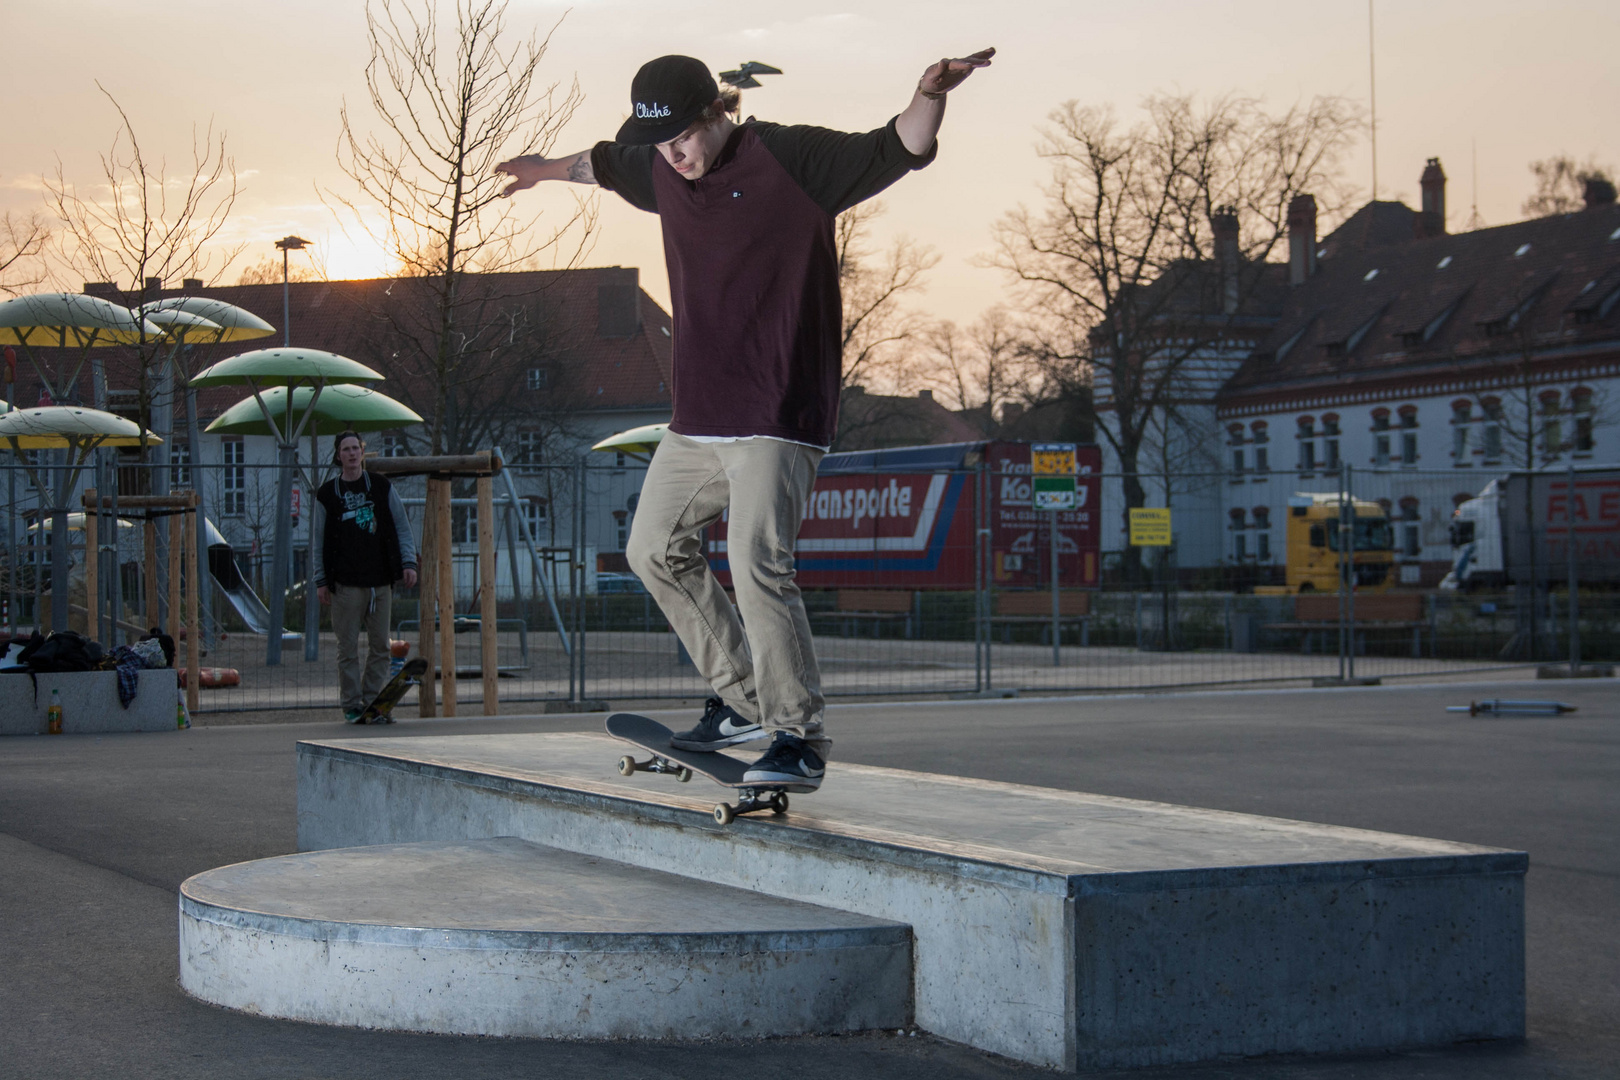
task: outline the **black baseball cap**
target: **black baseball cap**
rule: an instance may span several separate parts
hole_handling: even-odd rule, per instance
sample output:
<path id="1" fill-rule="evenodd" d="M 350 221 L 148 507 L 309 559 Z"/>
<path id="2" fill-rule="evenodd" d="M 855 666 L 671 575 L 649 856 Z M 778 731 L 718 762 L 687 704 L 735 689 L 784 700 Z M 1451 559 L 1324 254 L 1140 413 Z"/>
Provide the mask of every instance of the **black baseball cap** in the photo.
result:
<path id="1" fill-rule="evenodd" d="M 681 135 L 720 94 L 716 80 L 703 63 L 695 58 L 678 55 L 667 55 L 648 62 L 639 69 L 632 83 L 632 112 L 617 134 L 617 142 L 632 145 L 649 145 L 669 141 Z"/>

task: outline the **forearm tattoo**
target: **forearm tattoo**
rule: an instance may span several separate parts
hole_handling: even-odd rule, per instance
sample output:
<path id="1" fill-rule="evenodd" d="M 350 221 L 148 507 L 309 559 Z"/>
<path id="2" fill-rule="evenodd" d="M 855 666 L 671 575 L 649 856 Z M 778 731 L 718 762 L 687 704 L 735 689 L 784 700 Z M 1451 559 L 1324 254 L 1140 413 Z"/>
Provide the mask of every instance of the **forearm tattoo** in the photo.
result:
<path id="1" fill-rule="evenodd" d="M 579 183 L 595 183 L 594 171 L 591 164 L 589 153 L 583 153 L 576 156 L 569 165 L 567 175 L 569 181 Z"/>

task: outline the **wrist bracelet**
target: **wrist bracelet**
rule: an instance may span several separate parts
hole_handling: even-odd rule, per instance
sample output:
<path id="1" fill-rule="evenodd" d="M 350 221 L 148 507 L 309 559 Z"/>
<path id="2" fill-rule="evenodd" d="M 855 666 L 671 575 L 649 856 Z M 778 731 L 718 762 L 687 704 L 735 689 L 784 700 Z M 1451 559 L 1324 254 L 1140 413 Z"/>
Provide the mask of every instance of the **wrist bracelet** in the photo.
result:
<path id="1" fill-rule="evenodd" d="M 917 86 L 917 92 L 927 99 L 934 100 L 940 100 L 946 97 L 947 92 L 943 91 L 935 93 L 923 89 L 921 79 Z"/>

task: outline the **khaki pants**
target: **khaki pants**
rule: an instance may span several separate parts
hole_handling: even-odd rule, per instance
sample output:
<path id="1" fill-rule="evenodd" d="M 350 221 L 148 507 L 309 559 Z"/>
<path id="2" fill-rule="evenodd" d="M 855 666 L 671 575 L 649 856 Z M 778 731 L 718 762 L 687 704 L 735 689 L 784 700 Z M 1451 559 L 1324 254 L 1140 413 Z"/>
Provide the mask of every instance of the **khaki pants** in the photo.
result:
<path id="1" fill-rule="evenodd" d="M 342 709 L 362 711 L 378 694 L 389 679 L 390 658 L 389 639 L 392 590 L 390 586 L 368 588 L 332 584 L 331 589 L 331 619 L 336 639 Z M 367 648 L 363 671 L 358 646 L 361 629 L 365 631 Z"/>
<path id="2" fill-rule="evenodd" d="M 737 712 L 773 730 L 789 730 L 805 739 L 825 760 L 831 745 L 823 730 L 824 701 L 808 621 L 795 577 L 793 547 L 822 452 L 807 446 L 764 438 L 704 444 L 667 431 L 655 454 L 641 491 L 626 552 L 630 566 L 644 583 L 717 696 Z M 735 611 L 701 551 L 701 530 L 717 521 L 729 507 L 726 552 L 737 603 Z"/>

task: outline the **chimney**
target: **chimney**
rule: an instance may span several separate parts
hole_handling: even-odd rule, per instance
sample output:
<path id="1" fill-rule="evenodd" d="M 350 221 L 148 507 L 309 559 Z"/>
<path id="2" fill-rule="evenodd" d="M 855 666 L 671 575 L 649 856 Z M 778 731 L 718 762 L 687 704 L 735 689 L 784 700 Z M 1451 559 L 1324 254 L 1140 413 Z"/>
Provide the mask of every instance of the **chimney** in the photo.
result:
<path id="1" fill-rule="evenodd" d="M 598 336 L 606 338 L 626 338 L 634 336 L 640 329 L 638 269 L 613 267 L 602 272 L 602 279 L 597 289 L 598 305 Z"/>
<path id="2" fill-rule="evenodd" d="M 1616 204 L 1616 188 L 1613 182 L 1604 176 L 1596 175 L 1585 178 L 1583 197 L 1588 210 Z"/>
<path id="3" fill-rule="evenodd" d="M 82 290 L 84 294 L 110 300 L 117 300 L 119 291 L 115 282 L 85 282 Z"/>
<path id="4" fill-rule="evenodd" d="M 917 395 L 920 400 L 930 402 L 934 401 L 932 389 L 922 389 L 918 391 Z"/>
<path id="5" fill-rule="evenodd" d="M 1307 194 L 1293 196 L 1288 206 L 1287 221 L 1289 240 L 1289 279 L 1292 286 L 1302 285 L 1316 270 L 1317 208 L 1314 196 Z"/>
<path id="6" fill-rule="evenodd" d="M 1421 194 L 1421 209 L 1414 221 L 1415 238 L 1419 239 L 1446 235 L 1446 222 L 1445 191 L 1446 177 L 1437 158 L 1429 158 L 1420 179 Z"/>
<path id="7" fill-rule="evenodd" d="M 1220 277 L 1223 313 L 1230 315 L 1236 313 L 1239 299 L 1238 274 L 1240 257 L 1239 242 L 1239 224 L 1235 206 L 1214 207 L 1210 217 L 1214 243 L 1215 260 Z"/>
<path id="8" fill-rule="evenodd" d="M 199 278 L 184 278 L 182 282 L 182 289 L 189 292 L 201 290 L 204 286 L 203 280 Z"/>
<path id="9" fill-rule="evenodd" d="M 145 279 L 145 292 L 149 293 L 156 293 L 162 291 L 162 281 L 161 277 L 150 276 Z"/>

